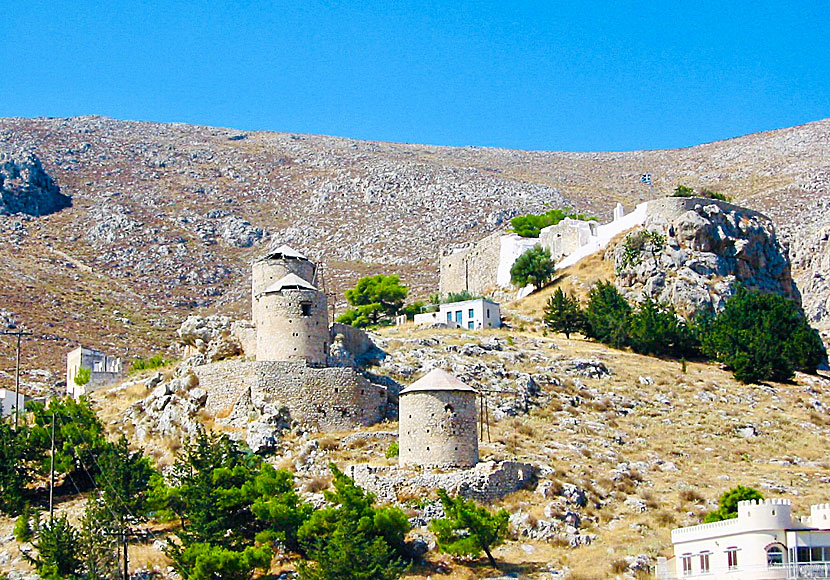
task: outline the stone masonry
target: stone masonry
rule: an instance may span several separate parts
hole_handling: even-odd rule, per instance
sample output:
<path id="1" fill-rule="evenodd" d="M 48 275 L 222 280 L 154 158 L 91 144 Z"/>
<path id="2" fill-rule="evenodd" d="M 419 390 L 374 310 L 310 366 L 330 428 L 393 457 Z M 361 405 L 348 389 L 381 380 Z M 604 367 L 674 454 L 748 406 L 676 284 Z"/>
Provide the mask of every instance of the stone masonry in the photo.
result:
<path id="1" fill-rule="evenodd" d="M 301 363 L 274 361 L 249 361 L 229 360 L 196 367 L 192 370 L 199 380 L 199 387 L 207 392 L 206 408 L 212 413 L 222 415 L 245 411 L 234 406 L 252 404 L 258 408 L 266 406 L 287 408 L 292 420 L 305 427 L 323 431 L 341 431 L 374 424 L 385 417 L 387 398 L 386 389 L 372 384 L 354 369 L 345 367 L 313 368 Z"/>
<path id="2" fill-rule="evenodd" d="M 532 464 L 520 462 L 508 461 L 496 462 L 490 461 L 477 464 L 474 468 L 457 470 L 450 472 L 415 471 L 394 466 L 371 466 L 364 464 L 352 466 L 349 474 L 359 486 L 376 494 L 381 501 L 395 502 L 412 497 L 419 497 L 426 491 L 441 488 L 445 489 L 452 495 L 458 495 L 481 502 L 490 502 L 535 484 L 536 470 Z"/>

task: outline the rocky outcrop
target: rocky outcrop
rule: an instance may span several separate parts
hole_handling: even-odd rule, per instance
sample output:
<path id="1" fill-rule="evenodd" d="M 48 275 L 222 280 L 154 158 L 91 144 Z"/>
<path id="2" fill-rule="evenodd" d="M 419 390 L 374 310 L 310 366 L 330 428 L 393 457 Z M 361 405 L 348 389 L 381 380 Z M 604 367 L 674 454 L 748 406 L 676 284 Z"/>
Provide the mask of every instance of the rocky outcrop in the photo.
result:
<path id="1" fill-rule="evenodd" d="M 640 300 L 644 294 L 673 305 L 681 315 L 692 317 L 699 312 L 719 310 L 734 291 L 735 285 L 739 283 L 751 288 L 783 295 L 800 303 L 800 295 L 793 282 L 786 248 L 778 241 L 772 220 L 759 213 L 727 203 L 701 199 L 686 205 L 692 208 L 678 213 L 656 212 L 647 219 L 643 229 L 632 231 L 620 243 L 606 251 L 606 258 L 614 261 L 618 286 L 629 299 Z M 642 242 L 644 231 L 658 234 L 649 241 Z"/>
<path id="2" fill-rule="evenodd" d="M 229 317 L 216 315 L 206 316 L 191 315 L 183 322 L 178 331 L 182 344 L 203 354 L 211 361 L 218 361 L 243 354 L 242 345 L 233 329 L 232 321 Z"/>
<path id="3" fill-rule="evenodd" d="M 35 216 L 50 214 L 71 206 L 71 198 L 61 193 L 60 189 L 51 176 L 44 170 L 38 157 L 31 153 L 0 153 L 0 216 L 20 213 Z"/>
<path id="4" fill-rule="evenodd" d="M 821 330 L 830 329 L 830 217 L 827 212 L 830 211 L 830 200 L 826 200 L 817 211 L 825 223 L 817 223 L 793 239 L 790 249 L 794 276 L 797 280 L 803 297 L 803 306 L 808 319 Z"/>

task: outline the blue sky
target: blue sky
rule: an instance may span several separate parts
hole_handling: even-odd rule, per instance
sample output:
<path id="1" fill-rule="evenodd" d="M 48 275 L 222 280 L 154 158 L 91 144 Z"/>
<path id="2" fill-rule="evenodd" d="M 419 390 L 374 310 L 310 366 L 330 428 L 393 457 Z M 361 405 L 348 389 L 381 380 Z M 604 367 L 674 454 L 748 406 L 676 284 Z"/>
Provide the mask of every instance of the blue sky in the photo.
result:
<path id="1" fill-rule="evenodd" d="M 0 116 L 67 116 L 95 114 L 125 119 L 183 122 L 241 128 L 335 135 L 373 140 L 454 145 L 481 145 L 543 150 L 600 151 L 681 147 L 830 117 L 830 2 L 824 0 L 793 2 L 576 2 L 435 2 L 214 1 L 0 1 Z"/>

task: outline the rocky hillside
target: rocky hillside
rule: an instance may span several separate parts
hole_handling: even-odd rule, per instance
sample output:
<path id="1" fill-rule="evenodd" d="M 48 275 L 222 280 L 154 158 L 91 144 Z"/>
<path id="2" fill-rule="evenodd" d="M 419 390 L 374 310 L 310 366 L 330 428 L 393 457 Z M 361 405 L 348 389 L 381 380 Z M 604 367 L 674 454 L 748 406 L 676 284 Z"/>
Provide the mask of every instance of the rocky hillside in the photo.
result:
<path id="1" fill-rule="evenodd" d="M 511 539 L 494 553 L 507 576 L 536 580 L 618 578 L 632 579 L 662 556 L 671 555 L 670 529 L 698 523 L 725 490 L 741 484 L 757 488 L 767 497 L 793 499 L 795 514 L 805 515 L 811 503 L 827 502 L 830 492 L 826 451 L 830 431 L 830 379 L 798 374 L 792 384 L 742 385 L 717 365 L 655 359 L 577 339 L 544 335 L 529 323 L 525 331 L 500 329 L 473 333 L 461 330 L 417 330 L 410 327 L 385 328 L 375 340 L 389 354 L 374 371 L 406 385 L 436 366 L 444 367 L 485 393 L 489 412 L 481 447 L 482 461 L 516 460 L 533 464 L 536 484 L 495 502 L 511 512 Z M 142 443 L 163 468 L 188 426 L 171 424 L 166 406 L 177 405 L 186 420 L 232 429 L 222 418 L 209 416 L 200 407 L 204 393 L 181 379 L 149 373 L 108 391 L 93 392 L 93 400 L 109 430 L 128 434 L 132 440 L 146 436 Z M 293 471 L 304 497 L 316 502 L 329 480 L 328 462 L 334 461 L 344 470 L 367 463 L 394 475 L 395 459 L 385 457 L 391 443 L 396 440 L 398 425 L 394 420 L 338 435 L 285 431 L 268 460 Z M 482 566 L 456 562 L 431 550 L 425 562 L 406 573 L 405 580 L 494 578 L 496 573 Z M 412 489 L 397 496 L 414 526 L 412 536 L 434 546 L 427 522 L 441 513 L 432 490 Z M 0 517 L 0 572 L 27 568 L 10 533 L 13 520 Z M 167 566 L 160 543 L 131 548 L 133 565 Z M 445 482 L 461 473 L 438 471 L 412 478 L 413 487 L 427 476 Z M 72 512 L 72 503 L 61 501 L 58 513 Z M 280 561 L 283 571 L 293 564 Z M 147 417 L 136 411 L 144 405 Z"/>
<path id="2" fill-rule="evenodd" d="M 36 199 L 58 187 L 62 196 L 71 196 L 72 206 L 50 214 L 39 204 L 30 212 L 6 201 L 10 183 L 22 192 L 18 178 L 4 177 L 4 208 L 0 216 L 0 262 L 7 273 L 0 303 L 2 315 L 38 333 L 24 352 L 24 369 L 42 369 L 53 374 L 24 375 L 25 384 L 54 382 L 65 351 L 78 340 L 129 358 L 162 350 L 183 318 L 194 311 L 217 310 L 239 317 L 249 310 L 249 262 L 271 243 L 289 243 L 325 263 L 325 288 L 339 295 L 358 275 L 395 271 L 420 294 L 435 288 L 436 258 L 442 247 L 479 238 L 502 227 L 516 214 L 564 205 L 608 219 L 616 200 L 630 207 L 650 194 L 636 178 L 645 170 L 654 173 L 655 195 L 668 193 L 677 183 L 714 188 L 773 218 L 781 238 L 795 249 L 794 276 L 816 321 L 824 325 L 828 287 L 819 253 L 828 251 L 823 229 L 830 224 L 830 120 L 678 150 L 619 153 L 526 152 L 474 147 L 459 148 L 365 142 L 341 138 L 257 132 L 173 124 L 167 125 L 84 117 L 68 119 L 0 119 L 0 151 L 17 166 L 42 167 L 46 176 L 32 168 L 22 188 Z M 12 350 L 5 342 L 0 347 L 0 381 L 12 366 Z"/>

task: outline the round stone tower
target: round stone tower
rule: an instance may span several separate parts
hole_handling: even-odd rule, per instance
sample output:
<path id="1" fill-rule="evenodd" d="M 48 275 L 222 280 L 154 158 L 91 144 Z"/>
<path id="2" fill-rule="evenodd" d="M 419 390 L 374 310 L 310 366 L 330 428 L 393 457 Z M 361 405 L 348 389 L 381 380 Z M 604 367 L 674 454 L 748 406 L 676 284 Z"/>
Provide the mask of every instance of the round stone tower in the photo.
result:
<path id="1" fill-rule="evenodd" d="M 318 283 L 315 279 L 316 267 L 306 256 L 286 245 L 282 245 L 274 250 L 270 250 L 267 254 L 253 263 L 252 268 L 252 320 L 256 323 L 259 319 L 259 298 L 268 287 L 289 274 L 294 274 L 312 285 Z"/>
<path id="2" fill-rule="evenodd" d="M 399 465 L 404 466 L 447 467 L 470 467 L 478 463 L 478 434 L 477 392 L 444 370 L 436 368 L 414 383 L 400 392 L 399 403 Z"/>
<path id="3" fill-rule="evenodd" d="M 311 365 L 326 366 L 329 347 L 329 335 L 326 295 L 307 281 L 293 273 L 289 273 L 263 290 L 255 300 L 257 352 L 256 360 L 261 361 L 303 361 Z"/>

